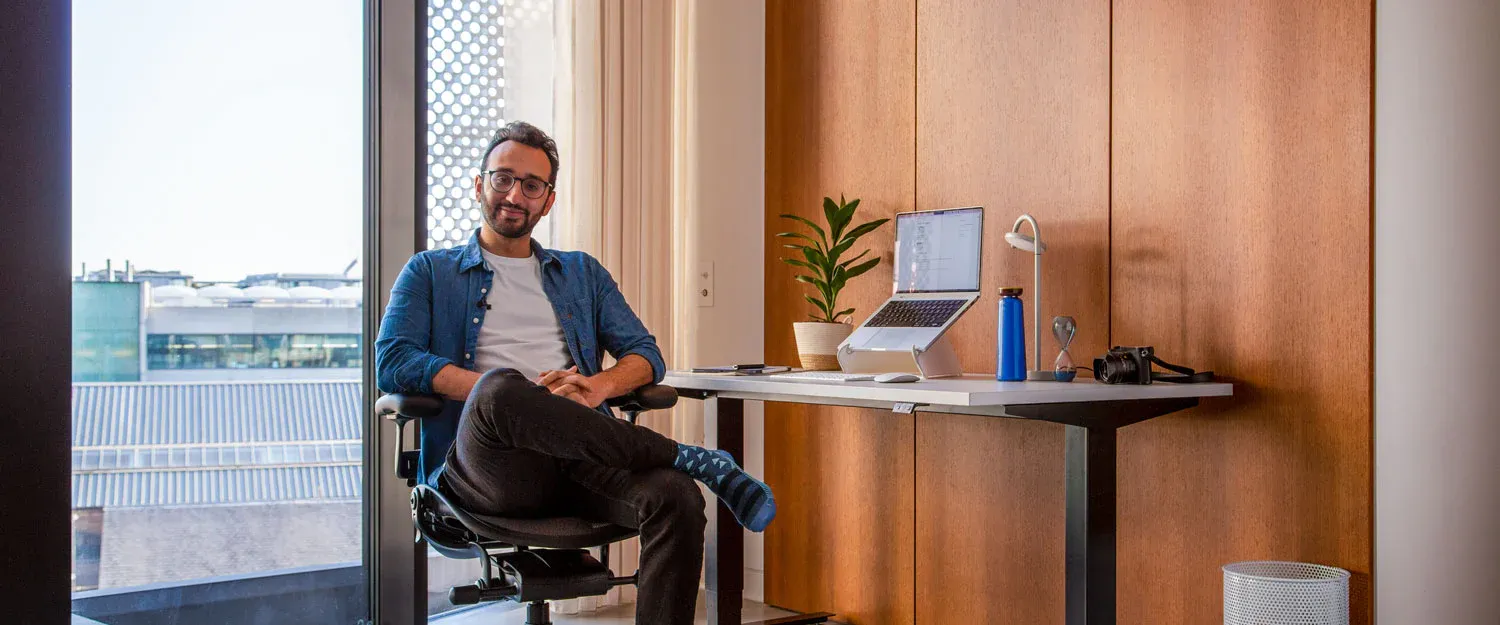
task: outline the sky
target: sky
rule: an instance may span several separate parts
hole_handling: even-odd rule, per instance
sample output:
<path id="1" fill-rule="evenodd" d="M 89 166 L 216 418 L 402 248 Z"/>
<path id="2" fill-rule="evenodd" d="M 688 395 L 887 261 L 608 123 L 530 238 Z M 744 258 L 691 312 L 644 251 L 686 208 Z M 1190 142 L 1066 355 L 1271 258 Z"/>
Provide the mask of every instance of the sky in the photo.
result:
<path id="1" fill-rule="evenodd" d="M 103 268 L 106 258 L 121 269 L 127 259 L 138 269 L 179 270 L 203 280 L 233 281 L 253 273 L 286 272 L 338 273 L 360 256 L 362 243 L 363 19 L 360 0 L 264 0 L 227 2 L 195 0 L 73 0 L 73 105 L 72 270 Z"/>

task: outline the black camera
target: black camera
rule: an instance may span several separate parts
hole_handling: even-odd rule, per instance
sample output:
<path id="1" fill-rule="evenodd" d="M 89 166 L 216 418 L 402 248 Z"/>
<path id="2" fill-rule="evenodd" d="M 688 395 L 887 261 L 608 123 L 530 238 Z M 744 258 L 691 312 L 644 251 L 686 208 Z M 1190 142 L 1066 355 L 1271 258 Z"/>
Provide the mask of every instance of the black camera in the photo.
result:
<path id="1" fill-rule="evenodd" d="M 1148 385 L 1154 381 L 1178 383 L 1194 383 L 1209 382 L 1213 380 L 1213 371 L 1197 372 L 1190 368 L 1165 362 L 1156 356 L 1152 346 L 1132 347 L 1114 346 L 1104 356 L 1094 359 L 1093 371 L 1096 381 L 1107 384 L 1125 384 Z M 1155 373 L 1151 368 L 1154 363 L 1176 374 Z"/>

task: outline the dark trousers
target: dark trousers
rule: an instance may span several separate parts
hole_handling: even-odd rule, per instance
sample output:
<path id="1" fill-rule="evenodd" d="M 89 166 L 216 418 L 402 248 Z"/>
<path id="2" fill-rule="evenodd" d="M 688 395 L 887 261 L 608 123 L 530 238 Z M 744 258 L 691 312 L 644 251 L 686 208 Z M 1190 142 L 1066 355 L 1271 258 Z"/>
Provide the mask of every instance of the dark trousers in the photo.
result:
<path id="1" fill-rule="evenodd" d="M 704 543 L 704 499 L 694 479 L 670 467 L 678 452 L 675 442 L 651 430 L 615 419 L 550 392 L 513 371 L 501 369 L 484 374 L 466 402 L 455 443 L 446 458 L 441 485 L 473 512 L 504 517 L 575 516 L 603 520 L 640 530 L 641 541 L 640 572 L 636 608 L 637 624 L 687 625 L 693 622 Z"/>

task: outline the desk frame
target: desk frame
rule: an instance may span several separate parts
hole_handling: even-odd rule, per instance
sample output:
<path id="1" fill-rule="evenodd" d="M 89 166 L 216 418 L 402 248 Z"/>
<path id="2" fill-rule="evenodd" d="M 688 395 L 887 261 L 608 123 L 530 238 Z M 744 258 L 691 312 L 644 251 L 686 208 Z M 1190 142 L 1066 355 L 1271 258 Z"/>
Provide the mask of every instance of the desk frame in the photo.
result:
<path id="1" fill-rule="evenodd" d="M 1062 424 L 1066 427 L 1065 456 L 1066 510 L 1066 625 L 1112 625 L 1116 619 L 1116 435 L 1119 428 L 1198 405 L 1198 397 L 1184 397 L 992 406 L 915 405 L 915 411 L 1036 420 Z M 720 501 L 709 516 L 706 546 L 706 578 L 708 625 L 741 624 L 741 607 L 744 587 L 743 530 L 725 505 Z M 760 392 L 678 389 L 681 396 L 704 400 L 705 446 L 726 451 L 742 462 L 744 457 L 744 401 L 761 401 L 896 410 L 896 402 L 821 397 Z M 826 622 L 831 614 L 821 612 L 766 621 L 759 625 L 795 625 Z"/>

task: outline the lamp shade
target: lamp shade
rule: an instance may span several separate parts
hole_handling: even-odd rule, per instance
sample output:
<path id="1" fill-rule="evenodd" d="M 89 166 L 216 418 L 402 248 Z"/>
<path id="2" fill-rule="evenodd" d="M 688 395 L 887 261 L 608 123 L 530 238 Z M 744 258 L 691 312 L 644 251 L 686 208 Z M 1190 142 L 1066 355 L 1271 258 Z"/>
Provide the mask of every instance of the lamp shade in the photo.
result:
<path id="1" fill-rule="evenodd" d="M 1024 251 L 1039 253 L 1045 253 L 1047 244 L 1043 243 L 1038 244 L 1032 236 L 1026 235 L 1016 232 L 1010 232 L 1005 235 L 1005 239 L 1011 246 Z"/>

